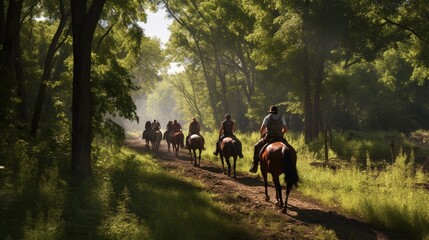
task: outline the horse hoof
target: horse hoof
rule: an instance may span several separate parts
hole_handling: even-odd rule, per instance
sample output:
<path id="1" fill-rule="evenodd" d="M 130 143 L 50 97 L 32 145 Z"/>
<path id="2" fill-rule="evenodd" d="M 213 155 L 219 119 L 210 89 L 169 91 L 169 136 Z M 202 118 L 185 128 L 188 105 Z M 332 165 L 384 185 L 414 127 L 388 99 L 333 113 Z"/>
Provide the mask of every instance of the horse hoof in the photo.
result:
<path id="1" fill-rule="evenodd" d="M 287 209 L 285 208 L 282 209 L 284 210 L 280 211 L 284 214 L 288 213 L 287 212 Z"/>

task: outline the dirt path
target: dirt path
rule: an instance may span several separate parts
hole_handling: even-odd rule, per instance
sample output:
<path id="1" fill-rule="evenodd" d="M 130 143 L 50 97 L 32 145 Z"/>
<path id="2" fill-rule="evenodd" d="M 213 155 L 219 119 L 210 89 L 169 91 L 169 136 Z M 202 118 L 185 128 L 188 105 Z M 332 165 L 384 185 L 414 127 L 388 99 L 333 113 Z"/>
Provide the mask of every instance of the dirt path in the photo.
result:
<path id="1" fill-rule="evenodd" d="M 189 152 L 181 150 L 178 158 L 168 151 L 163 140 L 159 153 L 154 154 L 163 168 L 169 171 L 180 171 L 184 176 L 202 181 L 207 191 L 215 194 L 214 200 L 226 206 L 229 211 L 238 215 L 243 223 L 252 225 L 255 232 L 255 239 L 325 239 L 319 235 L 321 231 L 314 229 L 322 227 L 334 234 L 340 239 L 361 239 L 370 240 L 375 239 L 379 240 L 386 239 L 407 239 L 405 236 L 380 230 L 356 218 L 347 217 L 335 210 L 318 203 L 317 201 L 303 195 L 295 189 L 291 192 L 288 203 L 288 214 L 280 214 L 278 209 L 274 207 L 275 193 L 271 182 L 269 188 L 270 202 L 264 201 L 264 189 L 263 180 L 256 175 L 241 172 L 237 172 L 237 180 L 223 174 L 221 163 L 215 163 L 202 159 L 200 168 L 194 167 L 190 162 Z M 139 151 L 148 151 L 141 140 L 128 140 L 125 144 Z"/>

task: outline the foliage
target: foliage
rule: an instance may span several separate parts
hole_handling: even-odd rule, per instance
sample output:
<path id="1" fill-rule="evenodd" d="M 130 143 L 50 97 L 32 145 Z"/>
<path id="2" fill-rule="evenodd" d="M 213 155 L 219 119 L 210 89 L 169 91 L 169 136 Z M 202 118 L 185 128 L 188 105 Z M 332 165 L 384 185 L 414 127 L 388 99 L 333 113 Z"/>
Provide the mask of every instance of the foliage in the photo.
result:
<path id="1" fill-rule="evenodd" d="M 313 153 L 300 141 L 292 141 L 292 145 L 299 151 L 298 168 L 302 181 L 299 189 L 305 194 L 316 198 L 332 206 L 343 209 L 351 214 L 360 216 L 377 225 L 404 233 L 411 234 L 413 238 L 422 239 L 428 236 L 429 213 L 424 203 L 429 200 L 429 193 L 425 189 L 417 187 L 423 182 L 427 183 L 429 179 L 427 174 L 422 173 L 421 167 L 415 164 L 413 153 L 409 155 L 403 154 L 398 155 L 394 162 L 382 168 L 369 168 L 363 169 L 349 164 L 334 170 L 330 168 L 315 168 L 311 163 L 315 161 Z M 370 162 L 377 163 L 376 159 L 370 158 Z"/>
<path id="2" fill-rule="evenodd" d="M 93 178 L 78 182 L 73 181 L 64 164 L 55 164 L 62 159 L 57 158 L 49 165 L 45 165 L 43 169 L 38 169 L 37 162 L 29 160 L 34 157 L 30 151 L 22 151 L 17 172 L 7 168 L 0 173 L 0 200 L 3 209 L 1 217 L 0 238 L 27 239 L 41 238 L 46 239 L 146 239 L 164 239 L 174 237 L 185 239 L 208 238 L 220 238 L 226 234 L 235 239 L 249 239 L 249 228 L 232 224 L 234 217 L 213 202 L 208 194 L 201 191 L 201 186 L 193 180 L 187 180 L 160 169 L 151 155 L 144 155 L 124 149 L 114 149 L 101 145 L 95 162 Z M 29 149 L 28 145 L 21 145 L 22 150 Z"/>

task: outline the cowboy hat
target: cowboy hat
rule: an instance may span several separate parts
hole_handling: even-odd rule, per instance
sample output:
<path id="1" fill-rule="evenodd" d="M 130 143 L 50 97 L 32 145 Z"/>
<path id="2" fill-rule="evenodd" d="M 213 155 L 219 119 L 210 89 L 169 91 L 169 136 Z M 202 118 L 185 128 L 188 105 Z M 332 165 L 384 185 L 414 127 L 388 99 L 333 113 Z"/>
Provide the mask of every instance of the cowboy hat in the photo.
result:
<path id="1" fill-rule="evenodd" d="M 270 106 L 270 108 L 268 112 L 271 113 L 278 113 L 278 107 L 273 105 L 274 106 Z"/>

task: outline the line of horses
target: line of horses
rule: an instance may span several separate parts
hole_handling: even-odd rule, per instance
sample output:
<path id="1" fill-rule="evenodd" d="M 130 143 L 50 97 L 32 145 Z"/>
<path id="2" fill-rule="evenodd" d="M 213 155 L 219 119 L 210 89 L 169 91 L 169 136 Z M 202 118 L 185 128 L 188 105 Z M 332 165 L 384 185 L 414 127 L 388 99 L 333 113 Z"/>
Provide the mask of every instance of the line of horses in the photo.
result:
<path id="1" fill-rule="evenodd" d="M 265 145 L 262 149 L 259 155 L 261 172 L 264 180 L 265 194 L 265 201 L 271 200 L 268 194 L 268 181 L 267 176 L 269 172 L 272 176 L 272 179 L 274 183 L 276 195 L 276 206 L 282 209 L 282 213 L 286 213 L 289 195 L 293 187 L 298 187 L 299 178 L 296 166 L 297 156 L 295 149 L 291 145 L 280 142 L 273 142 Z M 146 147 L 149 148 L 150 142 L 153 150 L 158 151 L 161 140 L 165 139 L 168 147 L 168 151 L 172 150 L 176 157 L 179 155 L 179 149 L 183 149 L 185 145 L 184 143 L 185 137 L 182 131 L 172 133 L 167 131 L 162 135 L 161 131 L 157 130 L 152 130 L 146 129 L 142 136 L 146 141 Z M 238 156 L 238 143 L 233 137 L 225 137 L 220 143 L 220 149 L 219 153 L 222 165 L 223 173 L 230 177 L 232 169 L 234 179 L 237 177 L 236 172 L 236 164 Z M 203 150 L 204 143 L 202 137 L 196 134 L 192 134 L 188 139 L 188 148 L 191 158 L 191 162 L 196 167 L 200 167 L 201 158 L 201 154 Z M 284 174 L 286 185 L 285 195 L 287 195 L 283 203 L 282 190 L 279 178 L 280 174 Z M 231 157 L 233 160 L 233 165 L 231 168 Z M 226 170 L 224 162 L 227 164 Z"/>

